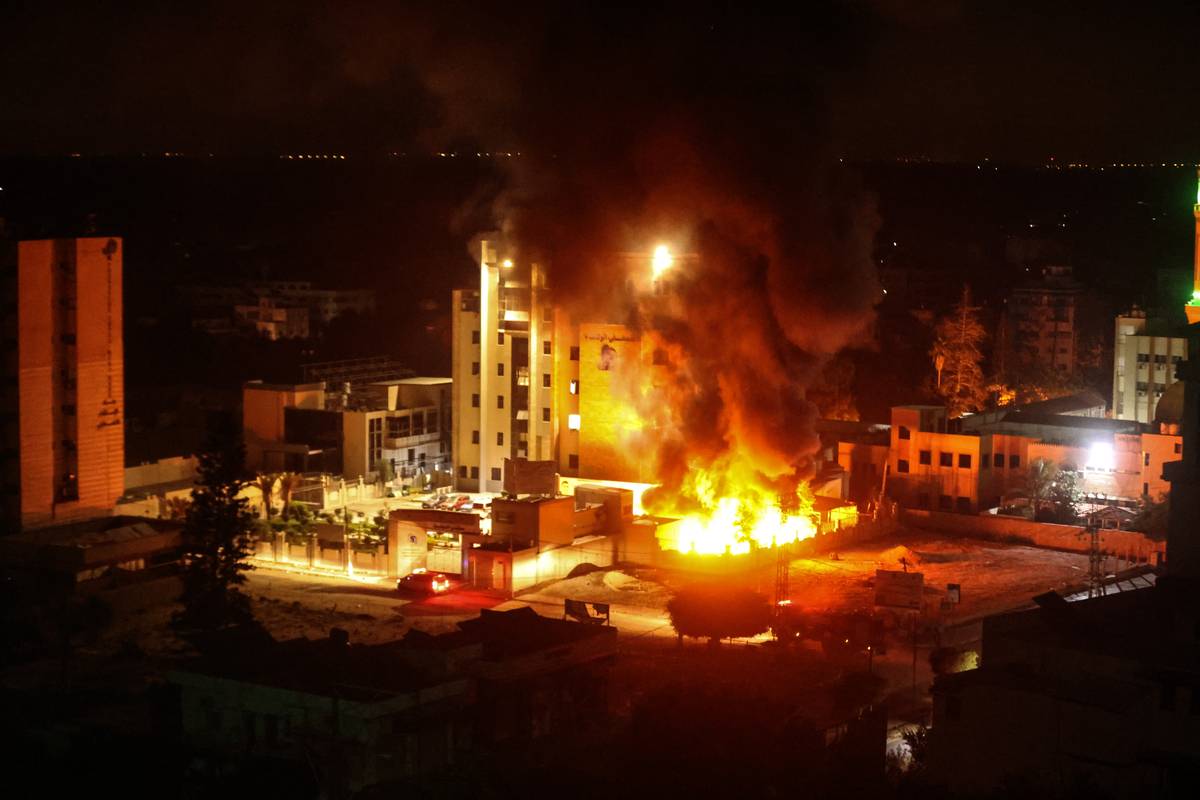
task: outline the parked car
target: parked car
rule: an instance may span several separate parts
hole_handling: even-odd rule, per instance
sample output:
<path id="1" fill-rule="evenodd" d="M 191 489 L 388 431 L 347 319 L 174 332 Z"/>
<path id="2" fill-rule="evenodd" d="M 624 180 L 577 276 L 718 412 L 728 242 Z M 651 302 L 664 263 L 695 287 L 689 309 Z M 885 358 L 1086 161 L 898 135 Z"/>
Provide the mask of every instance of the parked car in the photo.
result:
<path id="1" fill-rule="evenodd" d="M 426 571 L 416 571 L 397 581 L 397 591 L 404 593 L 427 596 L 442 593 L 449 589 L 450 583 L 446 575 L 439 573 L 433 573 Z"/>
<path id="2" fill-rule="evenodd" d="M 450 510 L 467 510 L 473 503 L 472 498 L 468 495 L 458 495 L 450 506 Z"/>

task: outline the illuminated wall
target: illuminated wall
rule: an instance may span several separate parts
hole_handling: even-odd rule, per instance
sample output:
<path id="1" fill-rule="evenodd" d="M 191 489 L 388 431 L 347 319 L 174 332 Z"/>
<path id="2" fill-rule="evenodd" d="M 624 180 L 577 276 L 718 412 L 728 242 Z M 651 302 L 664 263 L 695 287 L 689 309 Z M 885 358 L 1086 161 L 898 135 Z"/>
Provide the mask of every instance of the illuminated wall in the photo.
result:
<path id="1" fill-rule="evenodd" d="M 579 389 L 578 418 L 568 416 L 563 427 L 566 440 L 577 442 L 579 457 L 579 474 L 584 477 L 626 481 L 644 480 L 643 469 L 630 450 L 640 421 L 627 401 L 627 382 L 638 380 L 642 370 L 641 340 L 625 326 L 612 324 L 584 324 L 579 327 Z"/>

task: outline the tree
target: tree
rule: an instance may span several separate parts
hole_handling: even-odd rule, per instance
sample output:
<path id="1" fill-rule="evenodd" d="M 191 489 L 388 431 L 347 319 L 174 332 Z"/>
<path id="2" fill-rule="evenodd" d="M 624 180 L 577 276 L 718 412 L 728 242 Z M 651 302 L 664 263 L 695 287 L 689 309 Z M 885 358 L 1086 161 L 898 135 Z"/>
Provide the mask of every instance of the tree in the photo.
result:
<path id="1" fill-rule="evenodd" d="M 747 589 L 720 585 L 694 584 L 680 590 L 667 604 L 673 626 L 681 640 L 685 636 L 709 638 L 711 646 L 718 646 L 721 638 L 751 636 L 768 631 L 771 614 L 769 602 L 765 596 Z"/>
<path id="2" fill-rule="evenodd" d="M 940 363 L 937 393 L 945 399 L 951 417 L 958 417 L 968 412 L 979 410 L 986 400 L 987 392 L 982 367 L 983 358 L 982 345 L 986 338 L 986 332 L 979 318 L 979 308 L 971 304 L 969 287 L 964 287 L 962 297 L 952 312 L 939 321 L 935 329 L 935 340 L 930 355 L 936 365 Z"/>
<path id="3" fill-rule="evenodd" d="M 1029 500 L 1036 520 L 1064 524 L 1074 522 L 1078 516 L 1078 505 L 1081 499 L 1077 472 L 1070 464 L 1060 468 L 1053 462 L 1041 458 L 1033 460 L 1025 477 L 1025 493 Z"/>
<path id="4" fill-rule="evenodd" d="M 190 506 L 190 499 L 181 497 L 169 497 L 164 499 L 163 508 L 163 514 L 165 518 L 174 521 L 181 521 L 185 519 L 188 507 Z"/>
<path id="5" fill-rule="evenodd" d="M 271 502 L 275 487 L 278 481 L 278 476 L 270 473 L 263 473 L 256 476 L 253 483 L 259 490 L 262 496 L 265 519 L 270 522 L 272 514 L 272 506 Z"/>
<path id="6" fill-rule="evenodd" d="M 282 516 L 285 521 L 289 519 L 294 491 L 299 488 L 303 481 L 303 477 L 300 473 L 292 472 L 285 472 L 278 475 L 279 491 L 282 503 Z"/>
<path id="7" fill-rule="evenodd" d="M 183 526 L 183 608 L 175 617 L 175 625 L 184 628 L 209 631 L 251 621 L 249 598 L 236 589 L 246 580 L 244 572 L 252 568 L 246 562 L 256 515 L 249 509 L 247 500 L 238 495 L 246 483 L 244 468 L 244 445 L 231 417 L 222 413 L 211 418 L 204 449 L 199 455 L 199 477 Z"/>
<path id="8" fill-rule="evenodd" d="M 1142 497 L 1137 516 L 1131 521 L 1130 528 L 1144 533 L 1153 540 L 1162 541 L 1166 539 L 1169 514 L 1170 499 L 1168 494 L 1156 499 L 1147 495 Z"/>

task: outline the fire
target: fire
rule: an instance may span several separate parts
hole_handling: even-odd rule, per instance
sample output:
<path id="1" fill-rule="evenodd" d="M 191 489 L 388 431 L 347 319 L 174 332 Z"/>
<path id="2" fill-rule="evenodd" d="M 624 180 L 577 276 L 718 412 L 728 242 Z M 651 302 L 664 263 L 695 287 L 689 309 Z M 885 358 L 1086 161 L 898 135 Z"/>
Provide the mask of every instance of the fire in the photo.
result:
<path id="1" fill-rule="evenodd" d="M 673 265 L 674 259 L 669 249 L 666 245 L 659 245 L 654 249 L 652 260 L 652 273 L 655 280 L 659 279 L 663 273 Z"/>
<path id="2" fill-rule="evenodd" d="M 812 495 L 806 483 L 799 484 L 786 511 L 783 500 L 773 488 L 756 481 L 730 487 L 729 475 L 739 472 L 726 473 L 723 481 L 714 470 L 696 469 L 691 473 L 676 503 L 685 503 L 690 498 L 698 508 L 683 513 L 673 542 L 667 541 L 662 544 L 678 551 L 700 554 L 746 554 L 756 547 L 766 548 L 811 538 L 817 532 L 812 518 Z"/>

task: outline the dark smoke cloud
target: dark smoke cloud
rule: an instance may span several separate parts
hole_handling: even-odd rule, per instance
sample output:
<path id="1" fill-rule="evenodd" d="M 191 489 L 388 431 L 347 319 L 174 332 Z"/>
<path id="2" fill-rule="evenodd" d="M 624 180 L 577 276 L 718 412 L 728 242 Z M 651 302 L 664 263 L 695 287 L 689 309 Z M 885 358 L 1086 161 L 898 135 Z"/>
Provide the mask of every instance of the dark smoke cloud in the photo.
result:
<path id="1" fill-rule="evenodd" d="M 552 11 L 509 43 L 499 37 L 488 52 L 520 52 L 520 58 L 500 59 L 482 82 L 464 86 L 452 68 L 458 47 L 437 50 L 428 68 L 430 88 L 444 97 L 444 122 L 457 134 L 513 142 L 523 156 L 512 160 L 502 191 L 491 200 L 495 222 L 521 257 L 549 263 L 556 298 L 587 319 L 626 322 L 650 335 L 672 354 L 668 411 L 657 415 L 653 446 L 666 484 L 681 484 L 691 463 L 726 465 L 731 453 L 767 480 L 808 474 L 817 444 L 814 409 L 803 393 L 827 357 L 864 336 L 880 293 L 870 257 L 877 220 L 871 202 L 838 163 L 826 129 L 825 92 L 853 63 L 861 22 L 838 6 L 799 20 L 717 12 L 696 19 L 685 14 L 603 11 L 587 16 Z M 697 255 L 674 275 L 677 304 L 645 304 L 631 313 L 625 304 L 622 252 L 648 252 L 660 240 Z"/>

